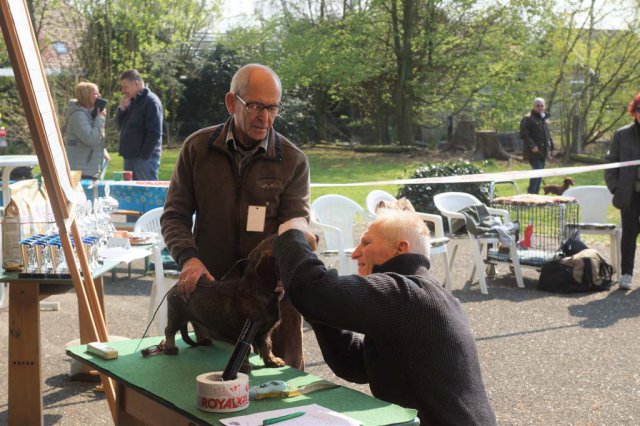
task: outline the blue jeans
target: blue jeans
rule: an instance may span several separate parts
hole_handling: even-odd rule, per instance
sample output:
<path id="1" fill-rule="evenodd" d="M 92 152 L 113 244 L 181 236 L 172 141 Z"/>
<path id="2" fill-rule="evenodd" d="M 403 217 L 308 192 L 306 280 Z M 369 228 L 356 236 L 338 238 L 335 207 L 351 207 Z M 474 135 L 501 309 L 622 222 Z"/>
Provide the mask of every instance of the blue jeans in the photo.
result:
<path id="1" fill-rule="evenodd" d="M 527 192 L 530 194 L 538 194 L 540 187 L 542 178 L 531 178 L 529 184 Z M 543 169 L 545 168 L 545 159 L 533 159 L 528 161 L 534 170 Z"/>
<path id="2" fill-rule="evenodd" d="M 124 159 L 124 169 L 129 170 L 133 172 L 133 180 L 137 180 L 158 181 L 158 172 L 160 164 L 160 151 L 153 153 L 150 158 L 146 159 L 141 158 L 129 159 Z"/>

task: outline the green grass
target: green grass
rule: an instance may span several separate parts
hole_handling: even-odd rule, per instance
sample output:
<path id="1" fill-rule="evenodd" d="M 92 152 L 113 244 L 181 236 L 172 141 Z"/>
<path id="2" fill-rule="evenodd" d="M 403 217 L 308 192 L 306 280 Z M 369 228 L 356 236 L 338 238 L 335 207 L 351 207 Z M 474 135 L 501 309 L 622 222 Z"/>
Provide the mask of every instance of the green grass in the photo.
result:
<path id="1" fill-rule="evenodd" d="M 420 151 L 414 156 L 404 154 L 382 153 L 366 153 L 343 149 L 313 147 L 304 150 L 309 158 L 311 169 L 311 182 L 315 184 L 320 183 L 340 183 L 382 181 L 409 178 L 415 169 L 422 164 L 430 164 L 435 162 L 456 161 L 454 157 L 444 159 L 432 153 Z M 367 194 L 373 189 L 382 189 L 393 194 L 397 193 L 398 185 L 371 185 L 354 187 L 320 187 L 311 189 L 312 201 L 324 194 L 341 194 L 354 200 L 364 207 Z M 490 161 L 472 163 L 487 173 L 516 170 L 530 170 L 529 164 L 521 161 L 507 161 L 488 160 Z M 159 176 L 160 180 L 169 180 L 175 165 L 179 150 L 175 149 L 163 149 Z M 604 185 L 603 171 L 591 172 L 572 175 L 576 185 Z M 123 170 L 123 161 L 119 155 L 113 154 L 106 177 L 110 179 L 111 171 Z M 516 191 L 511 185 L 499 184 L 496 188 L 496 194 L 503 196 L 513 195 Z M 547 167 L 567 167 L 583 165 L 577 163 L 561 164 L 554 160 Z M 611 221 L 618 222 L 619 215 L 617 210 L 611 207 L 609 216 Z M 529 180 L 517 180 L 520 192 L 525 192 Z M 558 176 L 545 179 L 545 183 L 561 183 L 564 177 Z"/>

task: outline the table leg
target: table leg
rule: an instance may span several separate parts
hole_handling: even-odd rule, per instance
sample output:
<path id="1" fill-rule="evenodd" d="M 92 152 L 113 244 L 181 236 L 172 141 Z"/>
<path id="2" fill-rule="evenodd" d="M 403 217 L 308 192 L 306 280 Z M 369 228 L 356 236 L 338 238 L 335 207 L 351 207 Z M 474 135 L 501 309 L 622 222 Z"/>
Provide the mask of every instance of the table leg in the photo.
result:
<path id="1" fill-rule="evenodd" d="M 30 282 L 14 282 L 9 284 L 9 350 L 8 363 L 9 367 L 8 384 L 9 391 L 8 400 L 8 419 L 10 425 L 30 425 L 43 424 L 42 384 L 40 358 L 40 322 L 39 299 L 39 284 Z"/>
<path id="2" fill-rule="evenodd" d="M 84 364 L 79 364 L 79 371 L 72 374 L 71 381 L 90 382 L 99 381 L 100 379 L 95 370 Z M 90 323 L 88 319 L 82 313 L 82 311 L 78 305 L 79 320 L 80 342 L 82 344 L 86 344 L 94 340 L 91 336 Z M 104 315 L 104 294 L 103 279 L 101 275 L 100 277 L 94 278 L 94 283 L 96 290 L 100 307 Z M 72 372 L 75 371 L 72 366 Z"/>
<path id="3" fill-rule="evenodd" d="M 90 326 L 88 318 L 85 317 L 82 312 L 78 306 L 79 317 L 80 339 L 81 344 L 88 344 L 91 340 L 91 335 L 89 326 Z M 105 311 L 104 302 L 104 291 L 103 280 L 102 276 L 94 278 L 94 283 L 96 290 L 100 307 L 104 315 Z M 105 322 L 106 320 L 106 314 L 105 316 Z"/>

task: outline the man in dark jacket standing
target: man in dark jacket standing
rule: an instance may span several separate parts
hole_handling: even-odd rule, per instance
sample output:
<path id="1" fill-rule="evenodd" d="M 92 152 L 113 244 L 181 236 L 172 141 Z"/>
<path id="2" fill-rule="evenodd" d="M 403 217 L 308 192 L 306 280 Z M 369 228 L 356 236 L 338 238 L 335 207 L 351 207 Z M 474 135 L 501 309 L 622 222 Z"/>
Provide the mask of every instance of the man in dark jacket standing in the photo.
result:
<path id="1" fill-rule="evenodd" d="M 124 168 L 133 172 L 133 180 L 158 180 L 162 142 L 163 108 L 160 99 L 144 85 L 144 81 L 137 70 L 131 69 L 122 73 L 120 77 L 121 92 L 123 96 L 116 112 L 116 123 L 120 133 L 119 153 L 124 159 Z"/>
<path id="2" fill-rule="evenodd" d="M 272 128 L 274 121 L 284 108 L 281 102 L 282 89 L 278 76 L 268 67 L 257 64 L 248 64 L 239 69 L 233 77 L 225 101 L 230 116 L 225 123 L 199 130 L 186 139 L 181 149 L 166 197 L 161 223 L 163 236 L 172 256 L 182 267 L 178 288 L 189 295 L 202 275 L 210 280 L 222 278 L 240 259 L 246 258 L 252 249 L 267 236 L 276 233 L 279 225 L 292 217 L 309 217 L 309 199 L 310 177 L 307 157 L 292 143 Z M 302 334 L 302 318 L 286 298 L 280 304 L 282 320 L 272 335 L 273 352 L 292 367 L 303 369 Z M 191 221 L 195 212 L 195 227 Z"/>
<path id="3" fill-rule="evenodd" d="M 369 383 L 372 394 L 380 399 L 406 407 L 417 409 L 421 425 L 496 425 L 496 419 L 483 383 L 478 355 L 473 334 L 460 302 L 429 274 L 429 230 L 415 213 L 386 209 L 367 229 L 352 256 L 357 261 L 359 275 L 339 276 L 336 270 L 328 270 L 312 251 L 307 241 L 316 239 L 303 218 L 292 219 L 280 226 L 274 246 L 274 253 L 286 293 L 313 328 L 324 359 L 337 376 L 354 383 Z"/>
<path id="4" fill-rule="evenodd" d="M 552 153 L 555 149 L 547 123 L 549 115 L 545 113 L 545 101 L 541 98 L 536 98 L 533 103 L 533 107 L 531 111 L 522 118 L 520 125 L 520 136 L 523 142 L 523 156 L 524 160 L 528 160 L 533 169 L 545 169 L 545 160 L 552 157 Z M 528 193 L 533 194 L 538 194 L 542 178 L 531 178 L 529 184 Z"/>

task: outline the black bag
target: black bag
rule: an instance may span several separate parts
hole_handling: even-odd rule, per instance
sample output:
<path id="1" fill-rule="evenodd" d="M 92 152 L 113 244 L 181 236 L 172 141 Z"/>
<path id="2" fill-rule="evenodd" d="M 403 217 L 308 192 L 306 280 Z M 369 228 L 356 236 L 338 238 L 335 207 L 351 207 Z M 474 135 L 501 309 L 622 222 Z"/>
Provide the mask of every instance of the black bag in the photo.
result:
<path id="1" fill-rule="evenodd" d="M 575 230 L 561 245 L 560 250 L 565 256 L 572 256 L 588 248 L 586 244 L 581 240 L 579 230 Z"/>
<path id="2" fill-rule="evenodd" d="M 582 250 L 576 255 L 555 260 L 545 263 L 542 268 L 537 288 L 540 290 L 558 293 L 569 293 L 584 292 L 605 291 L 609 290 L 612 284 L 612 278 L 613 268 L 599 254 L 596 250 L 590 249 Z"/>

